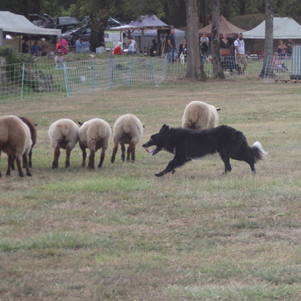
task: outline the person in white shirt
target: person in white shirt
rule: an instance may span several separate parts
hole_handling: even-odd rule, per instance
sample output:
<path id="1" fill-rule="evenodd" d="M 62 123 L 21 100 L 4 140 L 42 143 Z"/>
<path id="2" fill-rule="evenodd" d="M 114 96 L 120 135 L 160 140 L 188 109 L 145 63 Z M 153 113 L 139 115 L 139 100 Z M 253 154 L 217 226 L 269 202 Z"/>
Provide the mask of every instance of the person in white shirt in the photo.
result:
<path id="1" fill-rule="evenodd" d="M 137 50 L 136 49 L 136 42 L 134 38 L 130 38 L 128 49 L 128 54 L 135 54 Z"/>
<path id="2" fill-rule="evenodd" d="M 244 73 L 246 69 L 247 63 L 246 55 L 245 50 L 245 43 L 243 39 L 243 35 L 244 34 L 240 33 L 234 43 L 235 51 L 236 63 L 240 66 L 242 66 L 242 70 L 241 68 L 242 73 Z"/>

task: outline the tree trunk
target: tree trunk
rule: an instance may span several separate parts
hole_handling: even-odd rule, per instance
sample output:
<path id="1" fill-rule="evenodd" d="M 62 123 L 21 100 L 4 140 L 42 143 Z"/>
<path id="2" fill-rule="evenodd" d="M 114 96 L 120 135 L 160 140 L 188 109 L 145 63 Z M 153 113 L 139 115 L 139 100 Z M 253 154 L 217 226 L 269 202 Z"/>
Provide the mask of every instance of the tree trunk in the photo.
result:
<path id="1" fill-rule="evenodd" d="M 200 20 L 203 26 L 206 26 L 209 22 L 208 15 L 209 17 L 208 4 L 208 0 L 201 0 L 200 3 Z"/>
<path id="2" fill-rule="evenodd" d="M 239 3 L 239 7 L 240 15 L 244 15 L 246 10 L 245 0 L 240 0 Z"/>
<path id="3" fill-rule="evenodd" d="M 265 77 L 269 77 L 273 76 L 272 64 L 273 48 L 273 0 L 265 0 L 265 25 L 266 23 L 265 30 L 264 52 L 264 60 L 263 67 L 260 74 L 260 77 L 264 78 Z"/>
<path id="4" fill-rule="evenodd" d="M 204 71 L 204 67 L 200 59 L 199 35 L 198 30 L 199 30 L 198 25 L 198 21 L 199 21 L 197 0 L 186 0 L 186 17 L 187 29 L 186 33 L 187 39 L 187 63 L 186 78 L 188 78 L 205 81 L 207 77 Z"/>
<path id="5" fill-rule="evenodd" d="M 212 26 L 211 39 L 212 37 L 211 44 L 212 59 L 213 69 L 213 76 L 214 78 L 225 79 L 225 78 L 221 62 L 220 53 L 220 44 L 219 31 L 220 9 L 220 0 L 213 0 L 212 5 Z"/>

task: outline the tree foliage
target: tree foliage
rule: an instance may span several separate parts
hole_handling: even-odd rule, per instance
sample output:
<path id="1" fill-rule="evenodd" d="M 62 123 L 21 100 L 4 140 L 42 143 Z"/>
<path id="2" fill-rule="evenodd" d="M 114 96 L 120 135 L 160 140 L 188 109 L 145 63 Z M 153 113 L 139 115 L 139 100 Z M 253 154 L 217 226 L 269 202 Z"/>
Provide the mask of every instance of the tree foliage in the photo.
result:
<path id="1" fill-rule="evenodd" d="M 88 15 L 95 15 L 100 12 L 105 14 L 109 13 L 124 22 L 127 22 L 136 18 L 137 16 L 147 14 L 155 14 L 166 22 L 179 27 L 186 26 L 185 0 L 114 0 L 110 1 L 104 0 L 45 0 L 0 0 L 0 10 L 6 10 L 17 13 L 27 15 L 31 13 L 47 13 L 55 17 L 68 14 L 80 17 Z M 220 6 L 221 12 L 225 17 L 230 18 L 239 15 L 264 13 L 264 0 L 220 0 Z M 275 0 L 275 15 L 296 17 L 301 15 L 301 0 Z M 199 21 L 201 25 L 206 25 L 211 22 L 212 1 L 204 0 L 197 0 L 199 8 Z"/>

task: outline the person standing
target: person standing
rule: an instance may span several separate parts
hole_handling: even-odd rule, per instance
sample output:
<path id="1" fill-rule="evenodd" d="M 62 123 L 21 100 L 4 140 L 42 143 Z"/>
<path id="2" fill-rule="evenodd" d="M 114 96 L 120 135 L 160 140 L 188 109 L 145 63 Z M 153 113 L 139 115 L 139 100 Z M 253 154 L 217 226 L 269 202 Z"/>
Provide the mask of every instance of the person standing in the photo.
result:
<path id="1" fill-rule="evenodd" d="M 203 33 L 202 34 L 200 38 L 200 48 L 202 56 L 207 57 L 209 52 L 209 42 L 210 44 L 209 38 L 205 35 L 207 34 Z"/>
<path id="2" fill-rule="evenodd" d="M 69 50 L 69 46 L 68 41 L 61 36 L 61 37 L 58 38 L 58 41 L 56 45 L 56 49 L 57 53 L 62 54 L 60 55 L 64 55 L 68 54 Z"/>
<path id="3" fill-rule="evenodd" d="M 59 68 L 63 68 L 64 66 L 64 55 L 68 54 L 69 50 L 69 45 L 67 41 L 63 37 L 59 37 L 56 44 L 56 54 L 57 54 L 54 59 L 55 59 L 56 67 Z"/>
<path id="4" fill-rule="evenodd" d="M 131 37 L 129 41 L 128 52 L 128 54 L 135 54 L 137 50 L 136 47 L 136 43 L 135 39 Z"/>
<path id="5" fill-rule="evenodd" d="M 41 54 L 41 48 L 37 39 L 36 41 L 35 39 L 34 43 L 31 48 L 31 54 L 35 56 L 40 56 Z"/>
<path id="6" fill-rule="evenodd" d="M 85 53 L 89 53 L 90 51 L 90 43 L 88 39 L 86 38 L 87 39 L 83 39 L 82 44 L 82 52 Z"/>
<path id="7" fill-rule="evenodd" d="M 244 34 L 240 33 L 234 43 L 235 51 L 236 63 L 241 67 L 241 72 L 244 73 L 246 69 L 247 63 L 246 55 L 245 50 L 245 43 L 243 39 L 243 35 Z"/>
<path id="8" fill-rule="evenodd" d="M 75 45 L 75 52 L 77 53 L 81 53 L 82 51 L 82 40 L 79 36 L 76 40 Z"/>
<path id="9" fill-rule="evenodd" d="M 21 44 L 22 49 L 22 53 L 29 53 L 29 48 L 28 41 L 25 39 L 22 40 L 22 46 Z"/>
<path id="10" fill-rule="evenodd" d="M 175 62 L 176 60 L 177 52 L 175 38 L 174 33 L 175 35 L 175 29 L 173 28 L 171 28 L 169 35 L 167 37 L 167 57 L 169 62 Z"/>

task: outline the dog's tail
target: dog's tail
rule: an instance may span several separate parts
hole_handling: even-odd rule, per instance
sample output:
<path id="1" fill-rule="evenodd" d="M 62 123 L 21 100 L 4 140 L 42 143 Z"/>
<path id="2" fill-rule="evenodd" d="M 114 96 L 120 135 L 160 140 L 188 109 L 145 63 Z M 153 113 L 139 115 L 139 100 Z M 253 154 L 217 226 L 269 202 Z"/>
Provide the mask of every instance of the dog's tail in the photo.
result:
<path id="1" fill-rule="evenodd" d="M 251 149 L 255 159 L 255 163 L 256 162 L 259 160 L 265 159 L 264 158 L 268 153 L 263 149 L 262 144 L 258 141 L 257 141 L 252 145 Z"/>

